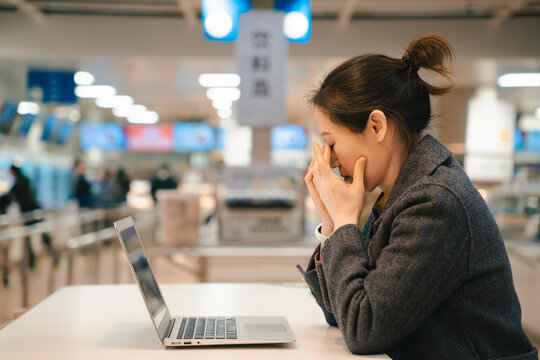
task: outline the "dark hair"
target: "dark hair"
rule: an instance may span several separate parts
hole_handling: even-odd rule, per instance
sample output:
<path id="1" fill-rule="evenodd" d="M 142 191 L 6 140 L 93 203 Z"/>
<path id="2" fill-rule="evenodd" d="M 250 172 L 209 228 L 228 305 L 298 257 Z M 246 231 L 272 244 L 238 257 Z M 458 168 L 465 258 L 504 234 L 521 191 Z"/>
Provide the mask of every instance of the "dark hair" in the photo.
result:
<path id="1" fill-rule="evenodd" d="M 370 113 L 378 108 L 397 126 L 397 134 L 401 139 L 407 153 L 411 152 L 419 141 L 421 134 L 427 127 L 431 118 L 430 95 L 439 95 L 450 91 L 450 86 L 437 87 L 422 80 L 418 74 L 418 69 L 423 68 L 431 70 L 448 78 L 448 71 L 443 62 L 453 59 L 453 50 L 446 40 L 436 35 L 425 35 L 411 42 L 402 58 L 396 58 L 375 54 L 356 56 L 335 67 L 325 78 L 318 89 L 312 95 L 310 103 L 326 114 L 332 122 L 358 133 L 364 131 Z"/>
<path id="2" fill-rule="evenodd" d="M 22 174 L 21 170 L 20 169 L 20 168 L 15 165 L 11 165 L 10 168 L 10 170 L 14 172 L 16 176 L 21 176 Z"/>

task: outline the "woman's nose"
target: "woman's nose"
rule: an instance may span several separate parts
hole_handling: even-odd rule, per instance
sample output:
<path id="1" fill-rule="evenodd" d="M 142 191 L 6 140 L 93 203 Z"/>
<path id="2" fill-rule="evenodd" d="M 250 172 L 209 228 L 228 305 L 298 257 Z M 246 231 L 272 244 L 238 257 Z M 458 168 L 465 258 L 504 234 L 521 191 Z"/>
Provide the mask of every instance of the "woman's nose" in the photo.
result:
<path id="1" fill-rule="evenodd" d="M 330 163 L 331 168 L 335 168 L 339 166 L 339 161 L 334 151 L 332 150 L 331 154 Z"/>

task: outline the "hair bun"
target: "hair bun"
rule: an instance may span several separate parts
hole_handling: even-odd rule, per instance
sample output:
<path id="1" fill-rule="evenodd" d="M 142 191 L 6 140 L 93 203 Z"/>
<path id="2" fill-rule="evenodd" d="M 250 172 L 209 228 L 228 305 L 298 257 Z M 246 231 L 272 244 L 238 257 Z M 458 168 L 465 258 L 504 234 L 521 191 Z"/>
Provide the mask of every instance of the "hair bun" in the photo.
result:
<path id="1" fill-rule="evenodd" d="M 415 40 L 411 41 L 406 50 L 404 56 L 408 60 L 407 65 L 413 68 L 412 64 L 416 67 L 416 71 L 420 68 L 425 68 L 436 72 L 448 78 L 449 71 L 445 65 L 447 61 L 451 61 L 454 57 L 453 51 L 449 43 L 443 38 L 437 35 L 425 35 Z M 430 94 L 438 95 L 447 92 L 450 87 L 436 87 L 428 84 L 420 79 L 422 85 L 426 86 Z"/>

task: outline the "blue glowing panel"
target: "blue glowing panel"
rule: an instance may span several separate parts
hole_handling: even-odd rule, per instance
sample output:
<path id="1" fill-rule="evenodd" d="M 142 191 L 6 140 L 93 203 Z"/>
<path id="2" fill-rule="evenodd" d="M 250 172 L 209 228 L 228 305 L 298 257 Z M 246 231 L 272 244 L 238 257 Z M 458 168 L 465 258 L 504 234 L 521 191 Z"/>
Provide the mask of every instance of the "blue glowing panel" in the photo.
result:
<path id="1" fill-rule="evenodd" d="M 18 103 L 11 101 L 7 101 L 3 104 L 0 116 L 0 131 L 4 133 L 9 133 L 17 112 Z"/>
<path id="2" fill-rule="evenodd" d="M 309 41 L 311 37 L 311 8 L 309 0 L 274 0 L 274 6 L 275 10 L 285 12 L 285 23 L 292 20 L 296 25 L 295 30 L 300 30 L 298 29 L 306 30 L 303 35 L 294 37 L 286 36 L 290 42 L 304 43 Z M 288 15 L 291 18 L 287 19 Z"/>
<path id="3" fill-rule="evenodd" d="M 536 152 L 540 152 L 540 132 L 538 131 L 532 131 L 527 133 L 525 138 L 524 149 L 528 151 Z"/>
<path id="4" fill-rule="evenodd" d="M 59 124 L 60 126 L 60 121 L 56 116 L 51 114 L 46 117 L 44 121 L 43 132 L 41 138 L 42 141 L 50 141 L 58 130 Z"/>
<path id="5" fill-rule="evenodd" d="M 18 130 L 16 134 L 17 137 L 22 137 L 22 138 L 26 137 L 32 125 L 38 117 L 38 114 L 27 114 L 22 116 L 21 123 Z"/>
<path id="6" fill-rule="evenodd" d="M 251 10 L 251 0 L 202 0 L 201 9 L 201 13 L 204 35 L 208 40 L 217 41 L 234 41 L 238 35 L 239 19 L 239 14 Z M 222 31 L 216 26 L 229 24 L 229 27 Z"/>
<path id="7" fill-rule="evenodd" d="M 85 121 L 81 123 L 79 130 L 79 142 L 81 150 L 85 151 L 91 149 L 99 149 L 105 151 L 120 150 L 124 150 L 126 145 L 125 136 L 122 127 L 114 123 L 101 123 Z"/>
<path id="8" fill-rule="evenodd" d="M 178 153 L 208 152 L 214 149 L 216 144 L 216 135 L 213 129 L 208 125 L 200 123 L 179 123 L 174 126 L 173 131 L 173 141 L 174 151 Z"/>
<path id="9" fill-rule="evenodd" d="M 307 146 L 307 136 L 306 132 L 304 128 L 298 125 L 285 125 L 271 128 L 271 133 L 270 137 L 272 150 L 296 150 L 305 149 Z"/>
<path id="10" fill-rule="evenodd" d="M 37 88 L 41 89 L 43 96 L 42 102 L 47 103 L 54 102 L 52 103 L 72 104 L 77 102 L 77 97 L 75 94 L 75 89 L 76 85 L 74 79 L 75 72 L 73 71 L 30 70 L 28 73 L 28 80 L 27 84 L 29 91 Z"/>
<path id="11" fill-rule="evenodd" d="M 56 139 L 57 143 L 61 145 L 66 144 L 71 135 L 74 128 L 74 123 L 69 119 L 63 119 L 63 120 L 59 128 L 58 134 Z"/>

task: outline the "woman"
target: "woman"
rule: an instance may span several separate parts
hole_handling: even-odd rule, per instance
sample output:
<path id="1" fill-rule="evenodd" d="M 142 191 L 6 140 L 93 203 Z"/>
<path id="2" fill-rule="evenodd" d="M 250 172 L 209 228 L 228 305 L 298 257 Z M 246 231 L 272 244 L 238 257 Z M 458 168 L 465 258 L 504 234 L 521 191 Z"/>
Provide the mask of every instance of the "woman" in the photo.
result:
<path id="1" fill-rule="evenodd" d="M 329 324 L 340 328 L 348 348 L 355 354 L 386 353 L 395 359 L 537 359 L 537 353 L 522 329 L 520 305 L 513 286 L 510 266 L 501 235 L 487 206 L 449 150 L 430 135 L 422 136 L 431 118 L 430 95 L 444 94 L 449 88 L 430 85 L 419 76 L 418 70 L 422 68 L 447 76 L 446 61 L 453 57 L 452 49 L 443 38 L 429 35 L 411 42 L 402 58 L 392 58 L 380 55 L 364 55 L 347 60 L 329 73 L 311 99 L 315 109 L 315 124 L 325 143 L 322 148 L 314 142 L 314 158 L 304 179 L 323 223 L 316 230 L 316 236 L 322 241 L 311 260 L 304 275 Z M 377 187 L 383 190 L 361 230 L 357 225 L 363 205 L 364 194 Z M 337 167 L 343 180 L 331 171 Z"/>

